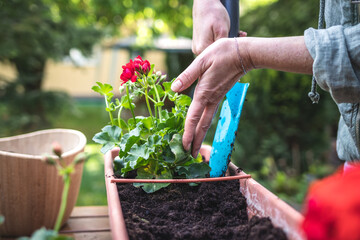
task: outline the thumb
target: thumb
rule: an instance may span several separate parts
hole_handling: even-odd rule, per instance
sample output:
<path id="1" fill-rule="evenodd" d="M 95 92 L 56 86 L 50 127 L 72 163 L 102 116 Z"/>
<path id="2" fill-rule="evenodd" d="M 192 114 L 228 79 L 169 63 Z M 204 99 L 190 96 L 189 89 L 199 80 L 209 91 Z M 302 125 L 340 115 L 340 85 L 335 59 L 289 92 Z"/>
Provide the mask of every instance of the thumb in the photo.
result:
<path id="1" fill-rule="evenodd" d="M 175 92 L 180 92 L 186 89 L 191 86 L 193 82 L 200 77 L 201 73 L 201 63 L 200 65 L 198 60 L 199 58 L 198 56 L 184 71 L 180 74 L 172 84 L 171 86 L 171 90 Z"/>

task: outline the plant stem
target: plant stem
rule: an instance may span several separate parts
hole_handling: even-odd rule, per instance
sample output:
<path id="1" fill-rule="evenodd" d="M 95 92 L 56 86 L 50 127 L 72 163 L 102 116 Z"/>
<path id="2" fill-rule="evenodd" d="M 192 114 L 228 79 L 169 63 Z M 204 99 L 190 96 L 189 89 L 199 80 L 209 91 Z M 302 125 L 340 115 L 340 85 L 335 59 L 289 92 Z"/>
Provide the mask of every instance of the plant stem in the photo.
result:
<path id="1" fill-rule="evenodd" d="M 153 116 L 151 108 L 149 103 L 148 94 L 147 88 L 145 88 L 145 98 L 147 106 L 149 113 L 149 114 L 153 120 Z"/>
<path id="2" fill-rule="evenodd" d="M 129 105 L 133 118 L 135 122 L 135 126 L 136 124 L 136 120 L 133 108 L 132 109 L 132 104 L 130 100 L 130 96 L 128 86 L 126 86 L 126 91 L 128 98 Z"/>
<path id="3" fill-rule="evenodd" d="M 154 113 L 156 120 L 158 118 L 157 113 L 157 109 L 155 104 L 157 103 L 155 101 L 154 106 Z M 150 98 L 150 97 L 149 96 L 149 98 Z"/>
<path id="4" fill-rule="evenodd" d="M 70 186 L 70 176 L 69 174 L 65 174 L 64 176 L 63 174 L 64 188 L 62 194 L 62 198 L 60 207 L 56 222 L 54 229 L 54 231 L 59 232 L 65 211 L 67 203 L 67 199 Z"/>
<path id="5" fill-rule="evenodd" d="M 122 108 L 123 110 L 123 106 L 121 106 L 118 111 L 118 124 L 120 129 L 122 129 L 121 122 L 121 117 L 120 119 Z M 123 134 L 121 130 L 121 132 L 121 137 Z"/>
<path id="6" fill-rule="evenodd" d="M 154 87 L 157 99 L 158 104 L 160 101 L 161 103 L 161 100 L 159 94 L 157 90 L 157 86 L 156 88 L 155 84 L 153 84 L 153 88 Z M 162 122 L 161 107 L 162 106 L 158 106 L 158 109 L 160 122 Z"/>
<path id="7" fill-rule="evenodd" d="M 157 103 L 156 102 L 153 98 L 148 95 L 149 101 L 150 99 L 153 103 Z M 141 93 L 144 95 L 146 94 L 142 91 L 138 91 Z"/>
<path id="8" fill-rule="evenodd" d="M 107 111 L 109 112 L 110 122 L 111 120 L 111 125 L 114 126 L 115 125 L 112 113 L 111 111 Z M 109 109 L 109 104 L 107 98 L 107 96 L 104 96 L 106 105 L 106 108 Z"/>

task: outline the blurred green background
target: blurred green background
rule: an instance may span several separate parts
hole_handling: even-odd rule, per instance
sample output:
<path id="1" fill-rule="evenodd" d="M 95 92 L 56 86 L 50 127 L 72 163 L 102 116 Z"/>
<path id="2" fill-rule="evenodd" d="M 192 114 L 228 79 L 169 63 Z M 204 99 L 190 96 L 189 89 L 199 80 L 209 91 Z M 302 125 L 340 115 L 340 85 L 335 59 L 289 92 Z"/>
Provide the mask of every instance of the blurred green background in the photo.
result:
<path id="1" fill-rule="evenodd" d="M 106 205 L 106 197 L 102 156 L 99 152 L 99 147 L 90 140 L 108 121 L 103 101 L 90 90 L 96 80 L 117 85 L 122 63 L 140 53 L 157 66 L 171 78 L 176 77 L 194 58 L 189 45 L 186 51 L 165 51 L 155 46 L 156 39 L 167 37 L 168 41 L 192 37 L 192 0 L 152 0 L 148 1 L 116 0 L 0 0 L 0 72 L 0 137 L 9 136 L 41 129 L 55 127 L 76 129 L 82 131 L 88 138 L 87 152 L 96 153 L 86 162 L 77 205 Z M 334 147 L 339 114 L 336 107 L 328 93 L 320 91 L 321 97 L 319 104 L 313 106 L 307 96 L 311 85 L 311 76 L 264 70 L 254 70 L 242 78 L 242 82 L 251 82 L 240 123 L 232 160 L 237 165 L 253 175 L 255 179 L 283 199 L 299 209 L 310 183 L 331 173 L 340 165 Z M 240 26 L 249 36 L 274 37 L 302 35 L 305 29 L 317 26 L 318 0 L 291 1 L 283 0 L 240 0 Z M 211 144 L 216 126 L 216 116 L 204 142 Z M 191 89 L 185 93 L 191 95 Z"/>

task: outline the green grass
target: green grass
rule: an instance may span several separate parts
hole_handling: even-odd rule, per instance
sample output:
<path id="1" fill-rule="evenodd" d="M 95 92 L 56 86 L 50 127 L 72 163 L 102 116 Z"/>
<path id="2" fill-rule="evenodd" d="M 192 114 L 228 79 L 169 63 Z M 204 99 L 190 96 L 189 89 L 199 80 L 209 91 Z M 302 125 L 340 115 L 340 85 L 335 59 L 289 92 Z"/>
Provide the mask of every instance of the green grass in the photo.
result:
<path id="1" fill-rule="evenodd" d="M 109 116 L 105 109 L 105 105 L 101 98 L 94 100 L 75 100 L 74 109 L 65 112 L 52 121 L 54 127 L 59 128 L 65 128 L 74 129 L 80 131 L 86 135 L 88 143 L 93 143 L 92 140 L 93 136 L 103 128 L 109 121 Z"/>
<path id="2" fill-rule="evenodd" d="M 104 171 L 104 164 L 103 155 L 99 153 L 101 146 L 96 144 L 86 144 L 85 152 L 92 154 L 90 158 L 86 161 L 84 166 L 81 185 L 78 197 L 76 204 L 78 206 L 101 205 L 107 205 L 107 201 L 105 184 Z"/>
<path id="3" fill-rule="evenodd" d="M 80 100 L 82 101 L 76 100 L 74 110 L 66 112 L 57 117 L 53 122 L 55 128 L 63 128 L 74 129 L 82 132 L 86 136 L 88 144 L 86 146 L 85 151 L 91 154 L 91 157 L 85 162 L 83 172 L 81 186 L 76 204 L 77 206 L 102 205 L 107 205 L 107 202 L 104 173 L 104 165 L 103 156 L 100 152 L 101 146 L 92 142 L 92 137 L 106 125 L 108 121 L 108 114 L 104 111 L 103 101 L 93 100 L 88 101 Z"/>

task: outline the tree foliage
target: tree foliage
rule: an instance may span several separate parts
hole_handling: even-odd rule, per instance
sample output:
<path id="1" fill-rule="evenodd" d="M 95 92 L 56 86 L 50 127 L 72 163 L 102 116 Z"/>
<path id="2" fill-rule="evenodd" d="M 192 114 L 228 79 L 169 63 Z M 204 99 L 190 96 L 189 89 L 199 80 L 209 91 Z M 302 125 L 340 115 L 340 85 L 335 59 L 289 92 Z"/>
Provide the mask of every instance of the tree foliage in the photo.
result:
<path id="1" fill-rule="evenodd" d="M 95 27 L 95 23 L 88 12 L 89 8 L 85 1 L 65 0 L 31 0 L 27 1 L 17 0 L 0 1 L 0 14 L 1 18 L 0 25 L 0 61 L 9 62 L 14 66 L 17 72 L 16 80 L 3 79 L 0 88 L 0 101 L 4 104 L 1 110 L 3 110 L 0 120 L 4 124 L 11 126 L 15 129 L 25 131 L 48 126 L 48 115 L 53 112 L 60 111 L 64 105 L 63 101 L 67 99 L 65 93 L 43 92 L 41 88 L 47 59 L 60 59 L 68 54 L 71 48 L 77 48 L 85 54 L 90 54 L 94 43 L 99 40 L 102 35 L 100 30 Z M 3 134 L 13 131 L 11 127 Z"/>
<path id="2" fill-rule="evenodd" d="M 121 26 L 120 34 L 138 34 L 138 38 L 146 35 L 149 37 L 164 33 L 176 36 L 192 37 L 192 0 L 172 0 L 166 1 L 154 0 L 150 1 L 132 0 L 107 1 L 99 0 L 92 0 L 96 18 L 102 26 Z M 118 28 L 112 28 L 112 32 L 118 30 Z"/>

